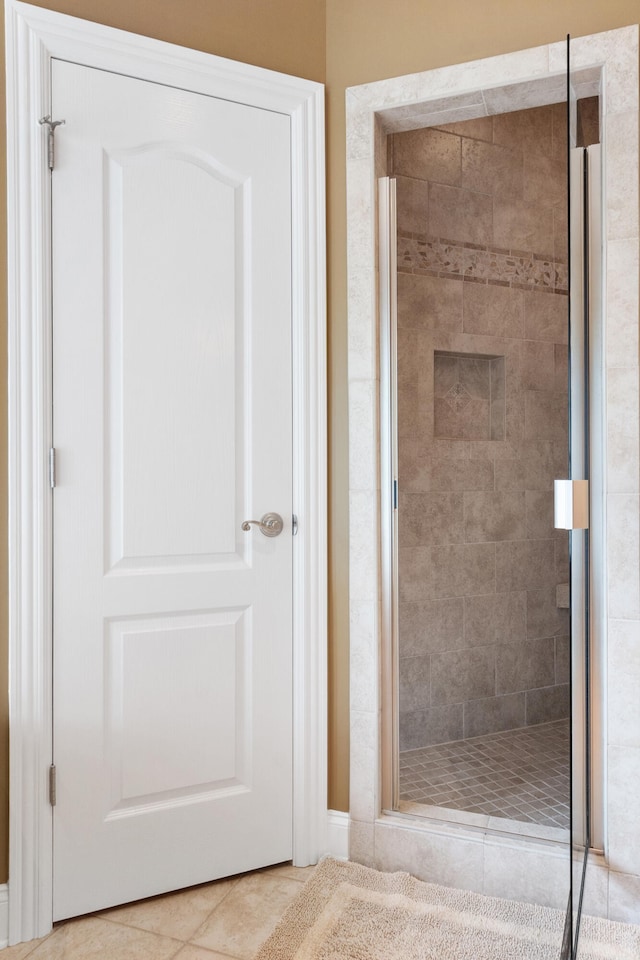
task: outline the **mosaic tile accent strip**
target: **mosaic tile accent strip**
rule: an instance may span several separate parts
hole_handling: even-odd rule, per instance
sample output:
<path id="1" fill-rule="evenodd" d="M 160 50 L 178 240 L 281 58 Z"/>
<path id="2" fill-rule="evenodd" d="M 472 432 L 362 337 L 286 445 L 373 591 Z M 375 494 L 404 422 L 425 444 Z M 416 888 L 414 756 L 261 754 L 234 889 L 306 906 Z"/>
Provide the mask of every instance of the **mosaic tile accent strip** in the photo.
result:
<path id="1" fill-rule="evenodd" d="M 555 722 L 403 752 L 400 756 L 400 794 L 401 800 L 555 827 L 569 828 L 569 720 Z"/>
<path id="2" fill-rule="evenodd" d="M 487 246 L 456 242 L 440 238 L 436 239 L 417 234 L 404 235 L 398 234 L 398 270 L 402 272 L 427 274 L 444 278 L 480 282 L 567 295 L 568 285 L 568 271 L 566 262 L 536 254 Z"/>

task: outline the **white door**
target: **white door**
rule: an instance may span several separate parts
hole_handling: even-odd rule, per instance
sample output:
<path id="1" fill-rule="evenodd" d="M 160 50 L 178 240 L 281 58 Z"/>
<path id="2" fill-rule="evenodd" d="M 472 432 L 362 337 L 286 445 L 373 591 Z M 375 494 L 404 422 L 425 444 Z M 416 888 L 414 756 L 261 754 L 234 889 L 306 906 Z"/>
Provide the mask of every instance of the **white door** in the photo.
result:
<path id="1" fill-rule="evenodd" d="M 52 77 L 52 117 L 66 121 L 56 132 L 56 163 L 53 175 L 53 428 L 57 473 L 54 495 L 54 759 L 57 770 L 57 804 L 54 809 L 54 920 L 289 859 L 292 854 L 292 565 L 290 129 L 285 115 L 55 60 Z M 244 533 L 240 525 L 273 510 L 284 518 L 283 534 L 268 539 L 256 526 Z"/>

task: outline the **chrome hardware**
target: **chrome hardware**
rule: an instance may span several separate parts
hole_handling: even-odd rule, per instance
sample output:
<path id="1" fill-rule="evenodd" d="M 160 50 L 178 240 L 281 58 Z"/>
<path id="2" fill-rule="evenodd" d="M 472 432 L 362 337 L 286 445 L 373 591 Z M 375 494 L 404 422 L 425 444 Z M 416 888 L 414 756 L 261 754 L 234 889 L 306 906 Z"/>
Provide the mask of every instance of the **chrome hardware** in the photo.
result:
<path id="1" fill-rule="evenodd" d="M 57 126 L 65 124 L 65 120 L 55 121 L 52 120 L 50 115 L 46 115 L 37 122 L 42 126 L 47 126 L 48 148 L 48 166 L 50 170 L 54 170 L 54 139 L 55 129 Z"/>
<path id="2" fill-rule="evenodd" d="M 245 520 L 241 526 L 242 530 L 246 532 L 250 531 L 252 524 L 257 525 L 264 536 L 272 538 L 277 536 L 282 532 L 284 524 L 282 518 L 279 514 L 270 512 L 263 515 L 262 520 Z"/>
<path id="3" fill-rule="evenodd" d="M 292 536 L 296 536 L 298 532 L 298 519 L 296 514 L 292 514 Z"/>
<path id="4" fill-rule="evenodd" d="M 566 480 L 554 480 L 554 528 L 567 530 L 588 529 L 589 525 L 589 485 L 587 480 Z"/>
<path id="5" fill-rule="evenodd" d="M 55 448 L 51 447 L 49 451 L 49 457 L 48 461 L 49 469 L 49 481 L 51 489 L 55 488 L 56 484 L 56 453 Z"/>
<path id="6" fill-rule="evenodd" d="M 49 768 L 49 802 L 51 806 L 55 806 L 57 801 L 57 772 L 55 764 L 51 764 Z"/>

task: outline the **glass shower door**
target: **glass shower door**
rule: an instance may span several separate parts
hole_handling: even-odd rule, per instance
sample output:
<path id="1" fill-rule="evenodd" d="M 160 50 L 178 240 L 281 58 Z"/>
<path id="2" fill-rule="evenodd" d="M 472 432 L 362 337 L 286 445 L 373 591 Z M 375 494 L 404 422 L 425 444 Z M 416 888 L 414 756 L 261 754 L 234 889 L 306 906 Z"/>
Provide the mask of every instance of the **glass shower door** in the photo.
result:
<path id="1" fill-rule="evenodd" d="M 590 376 L 599 352 L 601 329 L 598 319 L 599 287 L 600 147 L 585 140 L 582 105 L 576 93 L 580 79 L 570 67 L 570 38 L 567 38 L 567 98 L 569 301 L 568 310 L 569 338 L 569 480 L 556 485 L 556 525 L 570 530 L 570 588 L 571 632 L 570 655 L 571 691 L 571 883 L 561 960 L 575 960 L 579 955 L 579 933 L 589 853 L 593 844 L 591 783 L 591 665 L 593 645 L 593 619 L 599 604 L 592 605 L 590 560 L 592 515 L 598 511 L 599 498 L 590 481 L 591 441 L 592 382 L 599 383 L 599 378 Z M 570 508 L 563 520 L 563 506 Z"/>

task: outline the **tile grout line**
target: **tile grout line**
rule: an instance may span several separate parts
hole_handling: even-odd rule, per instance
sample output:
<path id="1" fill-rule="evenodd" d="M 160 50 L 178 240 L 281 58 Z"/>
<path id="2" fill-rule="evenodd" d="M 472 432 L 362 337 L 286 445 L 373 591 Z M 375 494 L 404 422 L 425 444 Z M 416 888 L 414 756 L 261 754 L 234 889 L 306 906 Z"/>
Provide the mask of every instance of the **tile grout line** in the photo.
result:
<path id="1" fill-rule="evenodd" d="M 195 943 L 195 938 L 203 928 L 211 919 L 219 907 L 225 902 L 227 898 L 240 883 L 244 877 L 261 875 L 262 871 L 253 871 L 236 878 L 228 891 L 214 907 L 193 934 L 191 938 L 186 943 L 199 947 L 200 945 Z M 294 877 L 286 877 L 286 878 L 302 884 L 306 881 L 299 881 Z M 263 875 L 268 875 L 267 871 L 274 868 L 266 867 Z M 238 960 L 245 960 L 245 958 L 238 958 Z"/>

